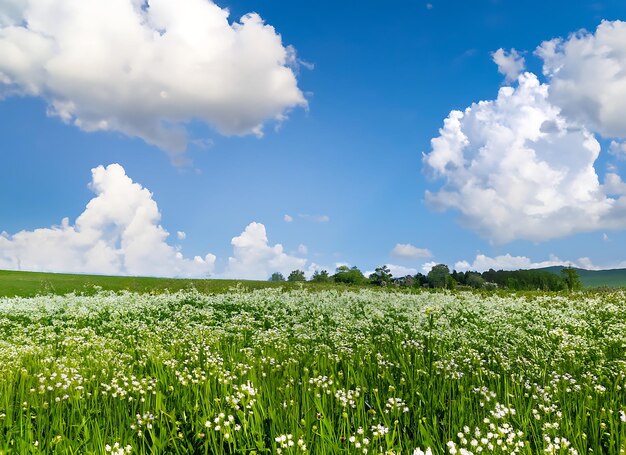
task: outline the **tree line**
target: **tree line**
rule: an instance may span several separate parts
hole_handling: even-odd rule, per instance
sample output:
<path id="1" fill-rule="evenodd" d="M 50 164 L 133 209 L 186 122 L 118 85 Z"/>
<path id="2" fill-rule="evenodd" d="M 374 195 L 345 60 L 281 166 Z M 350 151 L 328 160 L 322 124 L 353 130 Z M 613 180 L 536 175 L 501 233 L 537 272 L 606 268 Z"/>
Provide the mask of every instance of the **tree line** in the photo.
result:
<path id="1" fill-rule="evenodd" d="M 571 267 L 562 268 L 560 276 L 551 272 L 539 270 L 524 270 L 510 271 L 490 269 L 482 273 L 474 271 L 458 272 L 454 269 L 451 273 L 446 264 L 437 264 L 426 274 L 419 273 L 400 277 L 394 277 L 386 265 L 376 268 L 367 278 L 358 267 L 339 266 L 332 275 L 327 270 L 315 271 L 309 281 L 316 283 L 341 283 L 353 285 L 363 285 L 413 287 L 440 288 L 454 289 L 459 288 L 488 289 L 536 290 L 554 291 L 583 289 L 577 270 Z M 293 270 L 286 279 L 280 272 L 273 273 L 269 280 L 275 282 L 307 282 L 304 271 L 300 270 Z"/>

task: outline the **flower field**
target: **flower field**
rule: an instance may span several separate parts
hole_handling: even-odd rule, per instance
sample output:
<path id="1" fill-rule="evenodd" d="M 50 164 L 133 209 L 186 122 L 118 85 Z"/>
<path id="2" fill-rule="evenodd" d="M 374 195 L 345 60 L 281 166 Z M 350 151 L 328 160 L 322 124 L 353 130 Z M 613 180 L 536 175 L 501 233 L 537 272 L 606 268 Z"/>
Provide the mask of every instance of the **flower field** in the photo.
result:
<path id="1" fill-rule="evenodd" d="M 0 454 L 175 454 L 268 453 L 357 454 L 370 453 L 497 454 L 620 454 L 626 447 L 626 293 L 504 296 L 463 293 L 399 293 L 370 291 L 289 291 L 270 289 L 251 292 L 236 291 L 215 295 L 187 292 L 157 295 L 99 293 L 93 296 L 50 296 L 0 299 Z"/>

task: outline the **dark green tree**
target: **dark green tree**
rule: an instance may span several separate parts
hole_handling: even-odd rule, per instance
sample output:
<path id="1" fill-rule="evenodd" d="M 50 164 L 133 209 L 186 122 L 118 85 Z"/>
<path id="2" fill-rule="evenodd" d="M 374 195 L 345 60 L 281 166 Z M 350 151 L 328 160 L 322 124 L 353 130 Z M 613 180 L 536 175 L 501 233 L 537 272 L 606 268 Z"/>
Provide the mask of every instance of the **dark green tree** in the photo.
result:
<path id="1" fill-rule="evenodd" d="M 327 270 L 318 271 L 316 270 L 313 275 L 311 279 L 312 282 L 323 283 L 331 282 L 332 280 Z"/>
<path id="2" fill-rule="evenodd" d="M 578 273 L 576 269 L 570 266 L 571 267 L 564 267 L 561 271 L 562 278 L 569 291 L 580 290 L 583 286 Z"/>
<path id="3" fill-rule="evenodd" d="M 416 287 L 428 287 L 429 283 L 427 276 L 423 274 L 418 272 L 414 277 L 413 286 Z"/>
<path id="4" fill-rule="evenodd" d="M 284 282 L 285 280 L 284 276 L 279 272 L 274 272 L 269 279 L 269 281 L 274 282 Z"/>
<path id="5" fill-rule="evenodd" d="M 450 275 L 450 272 L 448 266 L 444 264 L 439 264 L 434 266 L 428 274 L 427 277 L 431 286 L 437 288 L 445 288 L 452 287 L 450 280 L 454 281 Z"/>
<path id="6" fill-rule="evenodd" d="M 338 283 L 353 284 L 365 284 L 367 280 L 362 273 L 356 266 L 351 268 L 347 266 L 341 266 L 336 269 L 336 272 L 333 276 L 334 281 Z"/>
<path id="7" fill-rule="evenodd" d="M 372 284 L 380 286 L 387 286 L 392 282 L 393 278 L 389 268 L 385 264 L 381 267 L 376 268 L 374 273 L 370 274 L 369 279 Z"/>
<path id="8" fill-rule="evenodd" d="M 485 281 L 483 278 L 479 273 L 475 272 L 467 272 L 465 275 L 465 284 L 473 288 L 479 289 L 484 287 L 485 285 Z"/>
<path id="9" fill-rule="evenodd" d="M 306 281 L 304 271 L 300 270 L 293 270 L 289 275 L 287 279 L 288 282 L 301 282 Z"/>

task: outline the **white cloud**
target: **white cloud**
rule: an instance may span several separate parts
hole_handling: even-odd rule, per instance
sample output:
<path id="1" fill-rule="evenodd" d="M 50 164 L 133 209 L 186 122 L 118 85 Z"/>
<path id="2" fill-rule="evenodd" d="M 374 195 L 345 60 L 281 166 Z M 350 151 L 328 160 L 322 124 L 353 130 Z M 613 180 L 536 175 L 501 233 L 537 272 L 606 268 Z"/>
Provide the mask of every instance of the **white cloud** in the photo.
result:
<path id="1" fill-rule="evenodd" d="M 553 266 L 570 266 L 582 268 L 590 270 L 596 270 L 598 269 L 589 258 L 584 257 L 574 261 L 565 261 L 555 256 L 551 255 L 548 260 L 538 262 L 534 262 L 529 258 L 525 256 L 514 256 L 507 254 L 494 257 L 490 257 L 483 254 L 478 254 L 472 263 L 464 260 L 455 263 L 454 269 L 458 271 L 475 271 L 482 272 L 490 269 L 499 270 L 535 269 Z"/>
<path id="2" fill-rule="evenodd" d="M 293 217 L 287 214 L 285 214 L 283 218 L 285 222 L 290 223 L 294 221 Z"/>
<path id="3" fill-rule="evenodd" d="M 393 277 L 397 278 L 404 277 L 408 275 L 413 276 L 417 274 L 417 269 L 393 264 L 387 264 L 387 268 L 388 267 Z"/>
<path id="4" fill-rule="evenodd" d="M 427 275 L 435 265 L 438 265 L 438 263 L 433 261 L 425 263 L 422 266 L 422 273 L 425 275 Z"/>
<path id="5" fill-rule="evenodd" d="M 177 231 L 177 238 L 180 240 L 185 240 L 186 238 L 186 233 L 183 231 Z"/>
<path id="6" fill-rule="evenodd" d="M 326 223 L 330 221 L 330 217 L 327 215 L 318 215 L 302 214 L 298 214 L 299 217 L 303 219 L 319 223 Z"/>
<path id="7" fill-rule="evenodd" d="M 525 65 L 525 59 L 513 48 L 507 53 L 504 49 L 500 48 L 491 54 L 493 61 L 497 64 L 499 72 L 505 76 L 505 82 L 510 83 L 516 81 L 520 74 L 524 71 Z"/>
<path id="8" fill-rule="evenodd" d="M 297 248 L 298 253 L 304 255 L 308 254 L 308 249 L 306 245 L 302 244 L 298 245 L 298 250 Z"/>
<path id="9" fill-rule="evenodd" d="M 593 33 L 582 31 L 572 34 L 566 39 L 555 39 L 544 42 L 537 48 L 536 54 L 544 60 L 543 72 L 550 79 L 550 101 L 561 108 L 564 116 L 585 126 L 592 131 L 599 133 L 605 137 L 626 137 L 626 22 L 618 21 L 603 21 Z"/>
<path id="10" fill-rule="evenodd" d="M 626 183 L 624 183 L 619 175 L 612 172 L 606 174 L 604 183 L 603 187 L 606 194 L 613 195 L 622 195 L 626 194 Z"/>
<path id="11" fill-rule="evenodd" d="M 19 232 L 11 236 L 7 234 L 0 236 L 0 269 L 79 273 L 187 277 L 207 276 L 214 270 L 215 256 L 209 253 L 203 258 L 197 256 L 192 259 L 184 258 L 182 254 L 166 242 L 169 235 L 159 223 L 161 217 L 157 205 L 149 191 L 131 180 L 120 165 L 112 164 L 106 167 L 100 166 L 92 170 L 91 188 L 96 194 L 72 226 L 66 217 L 59 226 Z"/>
<path id="12" fill-rule="evenodd" d="M 279 272 L 286 276 L 292 271 L 298 269 L 304 269 L 307 260 L 286 254 L 281 244 L 269 245 L 265 227 L 262 223 L 252 222 L 247 226 L 242 234 L 232 239 L 233 251 L 233 256 L 228 258 L 228 266 L 224 276 L 243 279 L 259 279 L 264 280 L 270 277 L 272 273 Z"/>
<path id="13" fill-rule="evenodd" d="M 619 160 L 626 160 L 626 142 L 620 142 L 613 140 L 612 140 L 609 146 L 609 153 L 614 156 Z"/>
<path id="14" fill-rule="evenodd" d="M 118 131 L 132 137 L 138 137 L 169 152 L 174 160 L 181 160 L 188 141 L 185 123 L 197 119 L 227 135 L 262 134 L 263 124 L 269 120 L 282 121 L 289 109 L 307 104 L 292 68 L 297 63 L 294 48 L 282 44 L 280 35 L 255 13 L 243 16 L 239 22 L 228 23 L 228 12 L 209 0 L 152 0 L 145 2 L 138 0 L 70 0 L 8 1 L 4 0 L 0 15 L 0 95 L 20 94 L 43 97 L 48 104 L 48 112 L 86 131 Z"/>
<path id="15" fill-rule="evenodd" d="M 604 194 L 593 166 L 600 152 L 600 145 L 591 133 L 582 127 L 571 124 L 548 99 L 548 86 L 540 83 L 535 75 L 526 73 L 520 76 L 518 87 L 502 87 L 495 101 L 483 101 L 473 104 L 463 112 L 453 110 L 444 123 L 439 136 L 431 140 L 432 151 L 423 157 L 425 168 L 446 181 L 439 191 L 426 193 L 426 201 L 439 210 L 458 209 L 462 215 L 462 223 L 498 244 L 517 239 L 540 241 L 585 231 L 626 227 L 625 201 L 621 199 L 611 199 Z"/>
<path id="16" fill-rule="evenodd" d="M 608 235 L 605 233 L 603 233 L 602 236 L 602 240 L 605 241 L 605 242 L 610 240 Z"/>
<path id="17" fill-rule="evenodd" d="M 418 248 L 411 244 L 403 244 L 397 243 L 391 252 L 392 257 L 407 259 L 415 259 L 427 257 L 432 257 L 432 253 L 427 249 Z"/>

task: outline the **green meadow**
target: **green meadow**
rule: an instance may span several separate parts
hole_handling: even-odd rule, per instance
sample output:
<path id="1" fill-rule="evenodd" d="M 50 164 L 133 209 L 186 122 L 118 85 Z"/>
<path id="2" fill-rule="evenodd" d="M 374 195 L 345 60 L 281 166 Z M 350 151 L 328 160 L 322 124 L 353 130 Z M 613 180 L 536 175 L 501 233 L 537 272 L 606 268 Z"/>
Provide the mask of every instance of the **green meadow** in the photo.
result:
<path id="1" fill-rule="evenodd" d="M 626 293 L 622 291 L 566 294 L 461 292 L 406 292 L 366 290 L 246 289 L 209 294 L 195 290 L 153 293 L 99 291 L 81 295 L 0 298 L 0 454 L 403 454 L 621 454 L 626 448 Z M 119 280 L 120 287 L 143 282 Z"/>
<path id="2" fill-rule="evenodd" d="M 124 291 L 143 293 L 156 293 L 168 291 L 174 292 L 182 290 L 194 289 L 206 293 L 216 293 L 225 292 L 234 287 L 244 285 L 248 289 L 260 289 L 280 286 L 280 283 L 272 283 L 267 281 L 198 279 L 180 279 L 137 277 L 89 275 L 50 273 L 11 271 L 0 271 L 0 297 L 12 297 L 16 296 L 27 297 L 48 294 L 64 295 L 69 293 L 92 294 L 100 289 L 117 292 Z"/>

